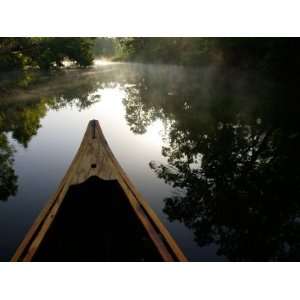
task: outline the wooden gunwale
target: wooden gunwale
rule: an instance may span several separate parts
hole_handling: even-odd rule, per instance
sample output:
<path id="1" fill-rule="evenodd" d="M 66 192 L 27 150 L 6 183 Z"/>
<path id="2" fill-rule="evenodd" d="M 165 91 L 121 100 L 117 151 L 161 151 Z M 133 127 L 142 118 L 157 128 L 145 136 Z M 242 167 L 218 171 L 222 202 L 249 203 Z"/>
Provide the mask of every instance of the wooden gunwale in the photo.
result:
<path id="1" fill-rule="evenodd" d="M 93 153 L 94 148 L 91 145 L 97 144 L 101 149 L 103 156 L 100 161 L 101 167 L 93 172 L 100 178 L 106 177 L 116 179 L 119 183 L 124 191 L 131 206 L 158 250 L 161 256 L 164 261 L 188 261 L 175 241 L 154 212 L 133 185 L 124 171 L 114 156 L 104 136 L 97 120 L 90 121 L 80 146 L 66 174 L 59 185 L 57 192 L 50 199 L 48 203 L 39 215 L 31 227 L 13 256 L 12 261 L 31 261 L 45 235 L 56 215 L 70 185 L 74 184 L 87 179 L 91 175 L 90 165 L 85 166 L 82 162 L 86 155 L 98 154 L 100 153 Z M 80 168 L 84 168 L 84 171 L 79 171 Z"/>

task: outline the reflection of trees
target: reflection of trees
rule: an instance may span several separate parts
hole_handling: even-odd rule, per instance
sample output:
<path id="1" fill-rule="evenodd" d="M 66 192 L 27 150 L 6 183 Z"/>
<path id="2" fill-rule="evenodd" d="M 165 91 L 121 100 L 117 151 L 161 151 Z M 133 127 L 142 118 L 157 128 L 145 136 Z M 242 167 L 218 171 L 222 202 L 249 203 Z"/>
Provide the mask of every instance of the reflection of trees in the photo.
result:
<path id="1" fill-rule="evenodd" d="M 27 88 L 37 80 L 37 73 L 36 73 L 29 70 L 25 71 L 21 71 L 23 72 L 17 71 L 1 73 L 0 71 L 0 93 L 4 94 L 5 93 L 9 93 L 12 89 L 19 88 Z"/>
<path id="2" fill-rule="evenodd" d="M 151 105 L 151 97 L 137 86 L 132 101 L 138 101 L 135 105 L 147 110 L 138 114 L 138 119 L 131 121 L 135 126 L 142 124 L 141 128 L 145 131 L 145 124 L 149 124 L 148 117 L 149 111 L 153 116 L 157 111 L 167 120 L 170 126 L 168 134 L 169 146 L 163 148 L 163 155 L 168 158 L 168 165 L 160 165 L 150 164 L 159 176 L 174 187 L 179 188 L 183 192 L 165 200 L 165 212 L 171 220 L 179 220 L 193 231 L 197 242 L 201 246 L 213 243 L 218 244 L 218 254 L 226 256 L 229 260 L 298 260 L 300 253 L 300 156 L 300 142 L 299 125 L 297 121 L 297 113 L 292 114 L 287 96 L 287 90 L 267 90 L 264 98 L 260 95 L 256 98 L 246 86 L 246 82 L 239 82 L 239 88 L 243 83 L 246 92 L 237 91 L 233 84 L 223 78 L 216 75 L 210 91 L 204 91 L 199 81 L 198 87 L 191 88 L 188 81 L 183 80 L 177 91 L 170 97 L 165 92 L 166 87 L 160 91 L 168 101 L 156 102 Z M 156 79 L 147 78 L 147 90 L 157 90 Z M 264 90 L 262 86 L 257 86 L 257 90 Z M 297 111 L 295 102 L 292 107 Z M 144 116 L 148 116 L 143 120 L 138 120 Z"/>
<path id="3" fill-rule="evenodd" d="M 41 74 L 40 83 L 35 84 L 29 91 L 28 98 L 24 98 L 25 90 L 15 95 L 6 94 L 0 105 L 0 200 L 7 200 L 8 197 L 15 195 L 17 188 L 17 178 L 13 166 L 13 157 L 14 151 L 12 146 L 8 140 L 6 134 L 12 132 L 12 137 L 25 147 L 27 147 L 32 137 L 37 134 L 38 130 L 41 126 L 40 121 L 46 114 L 48 108 L 56 109 L 60 109 L 68 105 L 75 106 L 80 110 L 85 109 L 97 101 L 99 97 L 96 91 L 98 88 L 94 79 L 90 77 L 75 81 L 75 77 L 68 73 L 64 76 L 55 76 L 52 78 Z M 16 82 L 16 74 L 13 74 L 12 82 L 6 85 L 13 89 L 13 86 Z M 19 80 L 16 87 L 20 87 Z M 47 87 L 51 84 L 52 88 Z M 24 80 L 28 80 L 27 76 Z"/>
<path id="4" fill-rule="evenodd" d="M 96 81 L 94 77 L 90 75 L 82 76 L 75 74 L 69 73 L 71 74 L 65 74 L 50 84 L 53 85 L 53 90 L 49 92 L 48 98 L 51 98 L 51 101 L 49 102 L 49 106 L 54 109 L 60 109 L 66 106 L 73 106 L 80 110 L 83 110 L 89 107 L 93 104 L 99 101 L 100 95 L 96 93 L 98 87 Z"/>
<path id="5" fill-rule="evenodd" d="M 74 72 L 64 72 L 56 74 L 52 77 L 50 73 L 40 73 L 39 81 L 26 92 L 17 90 L 16 95 L 6 95 L 0 108 L 2 113 L 3 121 L 2 131 L 9 132 L 11 131 L 14 138 L 26 148 L 32 136 L 36 135 L 37 131 L 40 127 L 40 119 L 45 116 L 48 108 L 55 109 L 60 109 L 68 105 L 74 106 L 80 110 L 87 108 L 99 100 L 99 96 L 96 92 L 98 88 L 94 77 L 90 76 L 84 76 L 77 70 Z M 34 76 L 38 77 L 36 73 Z"/>
<path id="6" fill-rule="evenodd" d="M 153 66 L 138 68 L 137 66 L 135 76 L 132 81 L 134 83 L 125 87 L 126 96 L 123 100 L 123 104 L 125 105 L 126 113 L 126 119 L 131 129 L 134 133 L 141 134 L 145 133 L 147 128 L 155 119 L 163 117 L 163 110 L 165 105 L 170 106 L 170 102 L 166 102 L 166 100 L 174 100 L 175 105 L 174 89 L 178 89 L 182 82 L 183 77 L 177 74 L 182 74 L 179 72 L 180 68 L 176 67 L 171 67 L 159 68 L 160 72 Z"/>
<path id="7" fill-rule="evenodd" d="M 48 106 L 54 109 L 60 109 L 66 106 L 74 106 L 80 110 L 87 108 L 91 105 L 99 101 L 100 97 L 97 93 L 98 88 L 97 73 L 90 72 L 83 70 L 74 69 L 74 70 L 61 71 L 53 73 L 49 72 L 31 71 L 20 73 L 16 72 L 5 74 L 0 74 L 0 93 L 2 87 L 2 97 L 5 99 L 9 99 L 8 103 L 20 103 L 21 101 L 32 102 L 38 102 L 42 99 L 47 102 Z"/>
<path id="8" fill-rule="evenodd" d="M 12 132 L 12 136 L 21 144 L 26 148 L 33 135 L 34 136 L 37 132 L 40 127 L 40 120 L 46 113 L 47 107 L 45 101 L 41 101 L 36 103 L 18 104 L 10 105 L 6 107 L 2 107 L 3 115 L 3 131 Z"/>
<path id="9" fill-rule="evenodd" d="M 15 194 L 17 190 L 17 177 L 15 174 L 13 167 L 13 149 L 9 144 L 6 137 L 3 133 L 0 133 L 0 200 L 5 201 L 10 196 Z M 2 124 L 2 119 L 0 115 L 0 129 Z"/>
<path id="10" fill-rule="evenodd" d="M 201 246 L 214 242 L 219 245 L 219 254 L 223 255 L 232 260 L 262 260 L 270 258 L 296 259 L 299 251 L 299 237 L 300 229 L 299 216 L 300 182 L 298 172 L 300 164 L 297 154 L 299 150 L 299 141 L 294 140 L 279 129 L 271 129 L 264 133 L 250 138 L 252 131 L 248 126 L 226 124 L 211 136 L 200 135 L 199 139 L 191 141 L 183 132 L 174 133 L 170 147 L 165 149 L 165 153 L 169 158 L 169 166 L 160 165 L 155 169 L 158 175 L 174 186 L 185 189 L 184 195 L 166 199 L 165 211 L 172 220 L 177 219 L 183 222 L 194 231 L 196 240 Z M 202 162 L 199 162 L 198 152 L 202 154 Z M 185 148 L 185 152 L 180 151 Z"/>
<path id="11" fill-rule="evenodd" d="M 14 152 L 13 147 L 9 142 L 6 136 L 5 132 L 12 132 L 12 136 L 21 144 L 26 148 L 32 136 L 36 134 L 38 129 L 40 126 L 40 118 L 44 116 L 47 108 L 45 102 L 42 101 L 37 103 L 22 105 L 17 104 L 6 106 L 5 105 L 1 107 L 0 123 L 0 200 L 5 200 L 10 196 L 16 195 L 17 187 L 17 178 L 13 166 L 13 156 Z"/>
<path id="12" fill-rule="evenodd" d="M 126 98 L 123 99 L 123 103 L 126 108 L 126 119 L 132 131 L 137 134 L 142 134 L 146 132 L 146 128 L 156 119 L 157 115 L 154 109 L 147 110 L 141 99 L 140 91 L 134 86 L 132 87 L 126 87 Z"/>

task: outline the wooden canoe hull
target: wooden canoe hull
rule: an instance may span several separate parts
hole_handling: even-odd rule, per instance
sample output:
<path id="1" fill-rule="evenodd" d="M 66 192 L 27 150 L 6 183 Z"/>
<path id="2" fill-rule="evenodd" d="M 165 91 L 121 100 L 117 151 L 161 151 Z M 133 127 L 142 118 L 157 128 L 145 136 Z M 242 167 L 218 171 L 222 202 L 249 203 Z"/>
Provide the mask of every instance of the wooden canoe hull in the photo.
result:
<path id="1" fill-rule="evenodd" d="M 42 243 L 49 234 L 49 230 L 52 226 L 55 219 L 58 219 L 57 215 L 62 206 L 70 187 L 82 184 L 91 178 L 98 178 L 105 181 L 116 181 L 124 194 L 123 198 L 127 201 L 135 215 L 147 233 L 161 257 L 162 261 L 186 261 L 186 258 L 170 234 L 153 211 L 135 188 L 115 158 L 107 143 L 97 120 L 92 120 L 89 123 L 83 139 L 78 151 L 67 172 L 60 184 L 57 191 L 49 201 L 36 220 L 13 256 L 12 261 L 33 261 Z"/>

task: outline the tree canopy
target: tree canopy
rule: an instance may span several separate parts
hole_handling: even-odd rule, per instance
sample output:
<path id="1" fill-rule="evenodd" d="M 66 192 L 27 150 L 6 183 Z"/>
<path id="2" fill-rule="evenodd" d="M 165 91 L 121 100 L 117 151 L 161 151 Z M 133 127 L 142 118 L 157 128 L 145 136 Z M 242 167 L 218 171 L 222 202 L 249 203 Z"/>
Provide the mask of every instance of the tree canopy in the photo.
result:
<path id="1" fill-rule="evenodd" d="M 266 73 L 282 77 L 291 76 L 291 72 L 295 75 L 300 66 L 300 61 L 298 53 L 300 49 L 300 38 L 185 38 L 181 37 L 167 38 L 162 37 L 140 38 L 135 38 L 117 38 L 119 57 L 125 60 L 156 63 L 168 63 L 180 65 L 186 65 L 199 66 L 217 64 L 242 68 L 252 68 L 258 70 L 265 71 Z"/>
<path id="2" fill-rule="evenodd" d="M 76 38 L 66 37 L 56 38 L 52 37 L 30 38 L 10 38 L 2 37 L 0 40 L 0 71 L 16 69 L 24 69 L 30 67 L 38 67 L 42 69 L 48 69 L 62 66 L 65 59 L 69 60 L 76 63 L 81 66 L 87 66 L 93 63 L 93 51 L 94 38 Z"/>

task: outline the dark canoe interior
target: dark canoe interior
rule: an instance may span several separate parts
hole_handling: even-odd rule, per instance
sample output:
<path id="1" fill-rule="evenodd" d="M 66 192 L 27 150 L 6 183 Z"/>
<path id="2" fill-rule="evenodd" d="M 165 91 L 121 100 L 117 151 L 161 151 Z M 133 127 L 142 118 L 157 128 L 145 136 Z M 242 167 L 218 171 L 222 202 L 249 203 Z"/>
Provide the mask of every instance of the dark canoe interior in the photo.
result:
<path id="1" fill-rule="evenodd" d="M 70 187 L 52 224 L 41 244 L 34 256 L 32 261 L 162 261 L 161 256 L 131 207 L 119 183 L 115 180 L 108 181 L 102 180 L 95 176 L 93 176 L 83 183 L 76 185 Z"/>

